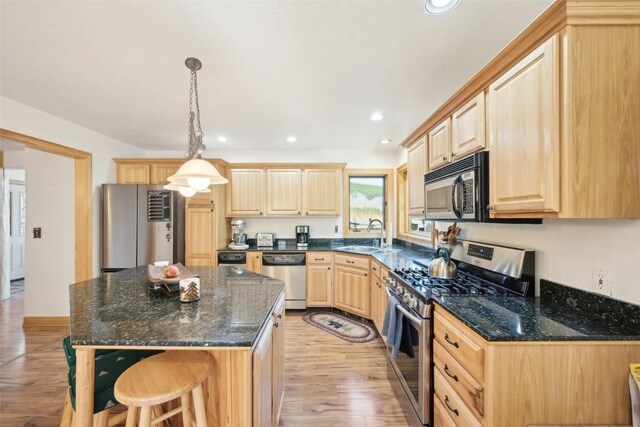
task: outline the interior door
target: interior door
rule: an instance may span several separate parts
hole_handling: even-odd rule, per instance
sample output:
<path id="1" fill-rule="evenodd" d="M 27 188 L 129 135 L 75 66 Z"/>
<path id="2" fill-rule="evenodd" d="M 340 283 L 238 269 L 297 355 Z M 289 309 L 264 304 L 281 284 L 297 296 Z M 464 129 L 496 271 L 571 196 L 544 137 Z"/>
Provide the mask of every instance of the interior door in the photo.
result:
<path id="1" fill-rule="evenodd" d="M 20 279 L 24 278 L 24 261 L 25 239 L 26 200 L 25 185 L 11 184 L 10 187 L 10 249 L 11 259 L 10 280 Z"/>

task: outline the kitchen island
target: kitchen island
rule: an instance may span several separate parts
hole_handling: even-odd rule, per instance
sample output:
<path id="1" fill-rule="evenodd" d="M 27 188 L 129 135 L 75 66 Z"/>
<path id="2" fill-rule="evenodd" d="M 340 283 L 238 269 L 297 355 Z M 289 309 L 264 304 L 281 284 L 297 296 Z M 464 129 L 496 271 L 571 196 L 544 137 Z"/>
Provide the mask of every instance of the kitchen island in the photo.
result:
<path id="1" fill-rule="evenodd" d="M 207 410 L 210 426 L 246 426 L 275 425 L 279 416 L 283 388 L 284 310 L 283 281 L 229 267 L 187 267 L 201 279 L 201 299 L 193 303 L 180 303 L 177 293 L 168 295 L 149 284 L 145 267 L 137 267 L 70 285 L 70 313 L 71 339 L 77 355 L 76 381 L 77 385 L 76 414 L 78 425 L 91 425 L 93 415 L 94 354 L 96 349 L 118 349 L 205 350 L 211 355 L 211 373 L 206 385 Z"/>

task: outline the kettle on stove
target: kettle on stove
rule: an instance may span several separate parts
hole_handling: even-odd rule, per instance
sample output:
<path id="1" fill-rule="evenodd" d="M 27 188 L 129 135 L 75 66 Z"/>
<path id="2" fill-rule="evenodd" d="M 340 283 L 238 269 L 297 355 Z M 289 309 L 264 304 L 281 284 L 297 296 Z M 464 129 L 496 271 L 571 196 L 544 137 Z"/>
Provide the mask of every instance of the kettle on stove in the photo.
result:
<path id="1" fill-rule="evenodd" d="M 436 278 L 443 279 L 455 279 L 456 275 L 457 267 L 455 263 L 451 259 L 449 251 L 445 247 L 440 247 L 436 252 L 436 258 L 429 264 L 428 271 L 429 276 Z M 439 256 L 441 252 L 444 256 Z"/>

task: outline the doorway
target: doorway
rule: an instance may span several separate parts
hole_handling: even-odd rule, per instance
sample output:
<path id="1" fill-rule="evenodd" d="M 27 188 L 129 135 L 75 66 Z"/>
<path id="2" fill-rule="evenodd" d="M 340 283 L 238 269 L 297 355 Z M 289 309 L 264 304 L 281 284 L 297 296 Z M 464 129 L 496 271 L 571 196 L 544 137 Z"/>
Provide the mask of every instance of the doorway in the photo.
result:
<path id="1" fill-rule="evenodd" d="M 26 202 L 25 171 L 22 169 L 6 169 L 9 187 L 8 199 L 9 221 L 9 241 L 10 289 L 11 295 L 24 290 L 25 268 L 25 246 L 26 224 Z"/>

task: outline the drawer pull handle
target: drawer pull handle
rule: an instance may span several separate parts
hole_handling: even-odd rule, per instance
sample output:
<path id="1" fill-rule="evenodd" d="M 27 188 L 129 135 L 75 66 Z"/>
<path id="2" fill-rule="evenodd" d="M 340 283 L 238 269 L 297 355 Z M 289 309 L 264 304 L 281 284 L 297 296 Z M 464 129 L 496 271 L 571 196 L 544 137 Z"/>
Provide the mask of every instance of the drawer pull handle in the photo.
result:
<path id="1" fill-rule="evenodd" d="M 445 335 L 444 339 L 450 344 L 457 348 L 459 348 L 459 346 L 458 342 L 454 341 L 451 341 L 448 335 L 448 333 L 445 333 Z"/>
<path id="2" fill-rule="evenodd" d="M 449 403 L 449 400 L 448 395 L 445 395 L 445 400 L 444 402 L 447 408 L 457 416 L 459 416 L 459 412 L 458 410 L 451 407 Z"/>
<path id="3" fill-rule="evenodd" d="M 315 258 L 316 261 L 324 261 L 324 258 Z"/>
<path id="4" fill-rule="evenodd" d="M 356 262 L 354 261 L 347 260 L 346 262 L 350 264 L 354 264 Z"/>
<path id="5" fill-rule="evenodd" d="M 447 364 L 445 364 L 444 370 L 446 374 L 457 382 L 459 382 L 458 376 L 450 372 Z"/>

